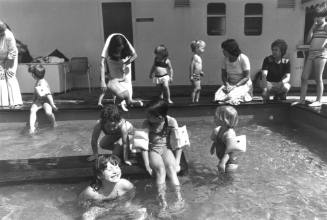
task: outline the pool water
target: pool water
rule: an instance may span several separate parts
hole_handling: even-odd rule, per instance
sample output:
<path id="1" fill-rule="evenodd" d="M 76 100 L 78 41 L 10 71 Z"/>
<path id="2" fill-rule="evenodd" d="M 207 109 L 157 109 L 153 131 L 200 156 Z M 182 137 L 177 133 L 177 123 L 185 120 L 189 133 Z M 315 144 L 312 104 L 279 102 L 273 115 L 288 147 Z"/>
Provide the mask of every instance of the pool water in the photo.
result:
<path id="1" fill-rule="evenodd" d="M 178 120 L 180 125 L 186 124 L 190 135 L 191 147 L 187 151 L 189 162 L 189 174 L 180 178 L 182 185 L 182 192 L 187 205 L 182 213 L 172 213 L 172 219 L 208 220 L 221 219 L 327 219 L 327 150 L 323 141 L 312 134 L 292 127 L 273 123 L 242 123 L 242 115 L 240 125 L 236 130 L 237 134 L 247 134 L 247 151 L 240 159 L 240 166 L 236 173 L 228 175 L 217 174 L 217 158 L 209 153 L 211 142 L 209 138 L 212 128 L 212 118 L 207 117 L 195 118 L 183 118 Z M 48 219 L 75 219 L 79 217 L 83 210 L 77 206 L 76 200 L 78 195 L 89 182 L 80 182 L 65 184 L 25 184 L 0 187 L 0 219 Z M 54 130 L 44 130 L 36 138 L 57 136 L 56 145 L 75 146 L 76 151 L 91 152 L 89 144 L 92 127 L 89 121 L 71 121 L 69 122 L 59 122 L 59 126 Z M 136 195 L 132 203 L 137 206 L 147 208 L 149 219 L 156 219 L 158 209 L 155 192 L 155 186 L 152 179 L 131 179 L 136 187 Z M 100 219 L 126 219 L 126 213 L 114 212 Z M 12 138 L 20 132 L 16 129 L 6 129 L 1 128 L 1 132 L 9 132 Z M 168 194 L 169 203 L 173 200 L 171 189 Z M 7 137 L 7 143 L 15 145 L 15 141 Z M 67 130 L 71 130 L 70 135 L 65 135 Z M 22 136 L 18 142 L 27 137 Z M 140 121 L 134 124 L 140 125 Z"/>

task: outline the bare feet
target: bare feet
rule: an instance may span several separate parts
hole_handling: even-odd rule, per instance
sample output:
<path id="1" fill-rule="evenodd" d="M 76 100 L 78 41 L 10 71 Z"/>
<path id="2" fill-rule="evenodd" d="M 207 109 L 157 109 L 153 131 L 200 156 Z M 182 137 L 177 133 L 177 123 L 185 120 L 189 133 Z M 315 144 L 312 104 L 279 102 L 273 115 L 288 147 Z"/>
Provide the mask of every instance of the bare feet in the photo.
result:
<path id="1" fill-rule="evenodd" d="M 319 107 L 323 104 L 319 101 L 316 101 L 308 105 L 310 107 Z"/>

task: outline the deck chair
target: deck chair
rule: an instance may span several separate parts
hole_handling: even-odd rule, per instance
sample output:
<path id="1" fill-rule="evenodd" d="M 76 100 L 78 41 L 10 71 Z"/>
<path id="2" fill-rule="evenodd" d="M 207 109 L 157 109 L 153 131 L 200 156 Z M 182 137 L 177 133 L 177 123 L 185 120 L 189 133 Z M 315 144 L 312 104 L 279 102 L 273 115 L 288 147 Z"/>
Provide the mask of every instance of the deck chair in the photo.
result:
<path id="1" fill-rule="evenodd" d="M 86 57 L 72 57 L 70 61 L 70 65 L 69 72 L 72 76 L 78 76 L 87 75 L 88 85 L 89 93 L 91 93 L 90 75 L 90 66 L 88 62 L 88 58 Z"/>

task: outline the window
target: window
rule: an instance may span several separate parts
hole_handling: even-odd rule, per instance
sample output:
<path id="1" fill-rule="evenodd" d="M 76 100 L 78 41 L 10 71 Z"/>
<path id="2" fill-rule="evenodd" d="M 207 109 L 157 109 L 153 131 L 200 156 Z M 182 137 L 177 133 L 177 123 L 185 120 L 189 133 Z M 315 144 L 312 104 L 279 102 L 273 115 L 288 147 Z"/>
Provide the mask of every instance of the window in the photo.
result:
<path id="1" fill-rule="evenodd" d="M 262 31 L 263 10 L 263 8 L 262 4 L 261 4 L 250 3 L 245 5 L 245 11 L 244 30 L 244 34 L 247 35 L 261 35 Z"/>
<path id="2" fill-rule="evenodd" d="M 210 35 L 224 35 L 226 31 L 226 7 L 224 3 L 209 3 L 207 6 L 207 34 Z"/>

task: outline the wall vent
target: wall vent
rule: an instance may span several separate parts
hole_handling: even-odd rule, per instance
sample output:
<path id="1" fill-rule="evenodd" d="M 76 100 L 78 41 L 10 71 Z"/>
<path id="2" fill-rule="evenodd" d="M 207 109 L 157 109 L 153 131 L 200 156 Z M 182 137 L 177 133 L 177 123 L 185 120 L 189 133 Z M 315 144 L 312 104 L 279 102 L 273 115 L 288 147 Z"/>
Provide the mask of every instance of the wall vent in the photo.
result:
<path id="1" fill-rule="evenodd" d="M 296 5 L 296 0 L 278 0 L 277 4 L 277 8 L 290 8 L 294 9 Z"/>
<path id="2" fill-rule="evenodd" d="M 191 3 L 190 4 L 190 0 L 175 0 L 175 2 L 174 6 L 177 7 L 189 7 Z"/>

